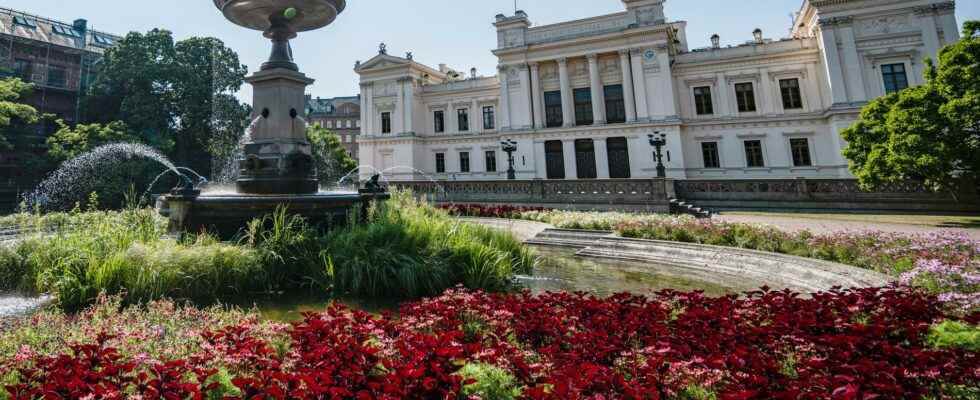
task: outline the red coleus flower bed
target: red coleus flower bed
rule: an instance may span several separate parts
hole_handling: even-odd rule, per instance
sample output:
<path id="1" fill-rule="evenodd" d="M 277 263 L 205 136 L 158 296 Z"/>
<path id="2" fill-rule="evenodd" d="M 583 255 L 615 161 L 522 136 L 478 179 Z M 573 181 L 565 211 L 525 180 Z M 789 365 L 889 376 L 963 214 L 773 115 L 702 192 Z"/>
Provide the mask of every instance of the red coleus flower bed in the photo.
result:
<path id="1" fill-rule="evenodd" d="M 924 340 L 929 326 L 945 318 L 937 299 L 909 289 L 890 288 L 833 291 L 805 298 L 790 292 L 756 292 L 737 297 L 709 298 L 697 293 L 664 292 L 650 298 L 623 294 L 603 300 L 579 294 L 493 294 L 453 291 L 434 299 L 404 305 L 398 315 L 375 316 L 337 306 L 292 325 L 284 346 L 254 336 L 246 323 L 205 334 L 201 355 L 147 366 L 124 358 L 101 343 L 79 344 L 71 354 L 0 363 L 0 377 L 18 375 L 17 383 L 6 387 L 12 398 L 119 398 L 136 394 L 149 398 L 198 398 L 222 389 L 225 396 L 241 398 L 416 399 L 456 399 L 472 381 L 456 374 L 467 362 L 492 365 L 514 376 L 525 399 L 668 399 L 697 387 L 722 399 L 883 399 L 934 396 L 952 385 L 980 386 L 980 355 L 956 348 L 931 349 Z M 213 360 L 225 360 L 220 375 Z M 221 374 L 231 375 L 222 384 Z"/>
<path id="2" fill-rule="evenodd" d="M 512 219 L 519 218 L 522 213 L 536 211 L 547 211 L 551 209 L 539 207 L 525 207 L 505 205 L 457 204 L 449 204 L 445 205 L 440 205 L 439 208 L 448 211 L 450 215 L 461 216 L 491 218 L 505 218 Z"/>

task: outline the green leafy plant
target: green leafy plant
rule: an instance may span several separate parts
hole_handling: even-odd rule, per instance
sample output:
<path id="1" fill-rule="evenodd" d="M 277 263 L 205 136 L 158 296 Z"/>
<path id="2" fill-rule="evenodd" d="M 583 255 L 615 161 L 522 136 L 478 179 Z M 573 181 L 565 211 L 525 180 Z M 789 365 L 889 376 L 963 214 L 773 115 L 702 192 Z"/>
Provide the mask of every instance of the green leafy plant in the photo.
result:
<path id="1" fill-rule="evenodd" d="M 466 381 L 473 381 L 463 387 L 463 394 L 467 396 L 478 396 L 483 400 L 511 400 L 519 398 L 522 394 L 522 390 L 516 378 L 508 371 L 490 364 L 474 363 L 467 363 L 459 370 L 458 374 Z"/>

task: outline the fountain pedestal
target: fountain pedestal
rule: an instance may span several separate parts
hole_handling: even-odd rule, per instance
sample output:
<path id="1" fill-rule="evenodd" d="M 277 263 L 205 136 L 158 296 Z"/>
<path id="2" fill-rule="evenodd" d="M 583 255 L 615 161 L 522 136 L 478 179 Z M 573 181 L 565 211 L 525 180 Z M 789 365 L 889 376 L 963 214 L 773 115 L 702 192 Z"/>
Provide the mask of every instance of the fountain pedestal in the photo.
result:
<path id="1" fill-rule="evenodd" d="M 236 183 L 238 193 L 267 195 L 276 194 L 315 194 L 319 189 L 311 146 L 306 136 L 307 125 L 301 116 L 305 106 L 305 88 L 315 81 L 297 71 L 282 67 L 272 67 L 258 72 L 246 79 L 253 87 L 253 118 L 256 122 L 252 126 L 251 140 L 244 145 L 244 157 L 239 160 L 240 176 Z"/>

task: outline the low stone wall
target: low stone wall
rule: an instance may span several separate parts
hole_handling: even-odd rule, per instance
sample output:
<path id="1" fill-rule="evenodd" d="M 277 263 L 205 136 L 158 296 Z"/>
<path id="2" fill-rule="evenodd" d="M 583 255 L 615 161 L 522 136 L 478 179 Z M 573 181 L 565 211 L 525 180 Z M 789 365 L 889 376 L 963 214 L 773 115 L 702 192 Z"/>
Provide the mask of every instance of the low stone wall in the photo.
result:
<path id="1" fill-rule="evenodd" d="M 955 198 L 948 193 L 933 193 L 920 184 L 913 182 L 885 185 L 873 191 L 863 190 L 855 179 L 804 179 L 735 180 L 687 180 L 674 182 L 677 197 L 689 203 L 715 211 L 732 210 L 826 210 L 944 212 L 975 212 L 980 209 L 980 200 L 972 187 L 964 187 Z"/>
<path id="2" fill-rule="evenodd" d="M 549 229 L 526 242 L 530 244 L 570 247 L 579 249 L 577 255 L 585 257 L 617 259 L 669 266 L 683 270 L 689 275 L 703 281 L 724 285 L 733 282 L 749 283 L 756 287 L 767 286 L 776 290 L 787 289 L 804 293 L 826 291 L 836 287 L 877 287 L 889 285 L 893 280 L 889 276 L 872 271 L 841 264 L 814 259 L 743 249 L 685 243 L 622 238 L 609 232 Z"/>
<path id="3" fill-rule="evenodd" d="M 605 179 L 603 180 L 505 180 L 483 181 L 399 181 L 390 183 L 395 187 L 406 188 L 435 202 L 450 203 L 495 203 L 517 205 L 571 206 L 582 209 L 631 209 L 655 212 L 669 212 L 669 199 L 673 197 L 673 182 L 665 179 Z"/>

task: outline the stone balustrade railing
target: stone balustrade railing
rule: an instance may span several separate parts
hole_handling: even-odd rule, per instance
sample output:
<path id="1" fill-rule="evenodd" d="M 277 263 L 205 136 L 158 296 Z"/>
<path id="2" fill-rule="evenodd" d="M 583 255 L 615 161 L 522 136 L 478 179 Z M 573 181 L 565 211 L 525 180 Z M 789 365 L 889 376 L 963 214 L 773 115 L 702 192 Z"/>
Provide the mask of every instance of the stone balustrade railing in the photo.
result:
<path id="1" fill-rule="evenodd" d="M 457 202 L 529 204 L 607 205 L 639 206 L 666 210 L 669 206 L 669 200 L 673 194 L 673 181 L 658 179 L 604 179 L 602 180 L 505 180 L 483 181 L 407 181 L 391 182 L 397 187 L 410 189 L 417 194 L 438 202 Z"/>

